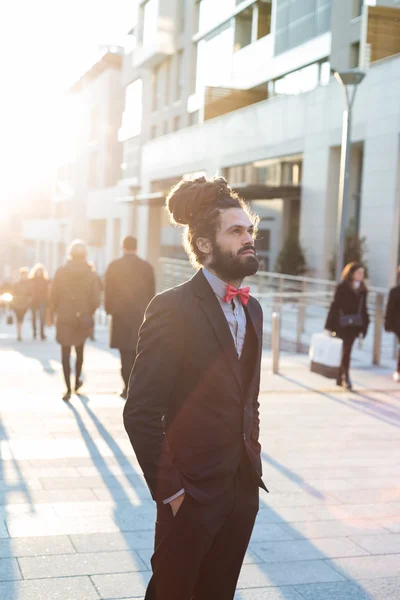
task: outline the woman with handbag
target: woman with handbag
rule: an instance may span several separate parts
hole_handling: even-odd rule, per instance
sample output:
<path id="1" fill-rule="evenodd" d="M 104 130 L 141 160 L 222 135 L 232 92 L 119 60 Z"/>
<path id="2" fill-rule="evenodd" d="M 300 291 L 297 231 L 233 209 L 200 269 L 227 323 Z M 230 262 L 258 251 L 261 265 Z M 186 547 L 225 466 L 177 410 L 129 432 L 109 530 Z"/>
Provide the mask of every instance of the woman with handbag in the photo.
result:
<path id="1" fill-rule="evenodd" d="M 342 387 L 352 390 L 352 385 L 349 374 L 351 354 L 354 343 L 357 338 L 366 336 L 370 320 L 369 318 L 367 301 L 368 295 L 368 291 L 365 282 L 365 268 L 361 263 L 355 262 L 350 262 L 343 270 L 341 283 L 337 286 L 334 298 L 330 308 L 326 322 L 325 329 L 343 340 L 342 360 L 337 384 Z"/>
<path id="2" fill-rule="evenodd" d="M 31 283 L 28 277 L 29 275 L 29 269 L 25 267 L 19 268 L 19 279 L 14 285 L 12 291 L 12 296 L 11 307 L 15 313 L 17 324 L 17 340 L 22 342 L 22 327 L 25 315 L 32 303 L 32 292 Z"/>
<path id="3" fill-rule="evenodd" d="M 71 397 L 70 365 L 71 347 L 75 347 L 76 355 L 75 378 L 75 393 L 79 390 L 83 383 L 81 377 L 84 355 L 84 345 L 94 326 L 94 320 L 93 316 L 100 303 L 100 296 L 97 276 L 87 262 L 87 247 L 81 240 L 76 240 L 69 246 L 67 264 L 57 270 L 51 288 L 51 302 L 56 318 L 56 338 L 62 349 L 62 366 L 67 389 L 63 397 L 63 401 L 69 401 Z"/>

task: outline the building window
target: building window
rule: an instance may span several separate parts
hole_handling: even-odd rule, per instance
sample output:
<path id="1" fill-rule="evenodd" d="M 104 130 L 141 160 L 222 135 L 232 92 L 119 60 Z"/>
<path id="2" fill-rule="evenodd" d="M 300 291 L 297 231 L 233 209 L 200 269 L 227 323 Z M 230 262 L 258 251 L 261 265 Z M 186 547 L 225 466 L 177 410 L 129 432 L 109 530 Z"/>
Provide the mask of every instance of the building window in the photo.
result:
<path id="1" fill-rule="evenodd" d="M 178 131 L 181 127 L 181 120 L 180 116 L 176 116 L 174 119 L 173 123 L 174 131 Z"/>
<path id="2" fill-rule="evenodd" d="M 233 6 L 232 5 L 232 0 L 200 0 L 199 9 L 199 31 L 209 30 L 216 24 L 224 20 L 227 14 L 232 13 Z"/>
<path id="3" fill-rule="evenodd" d="M 235 52 L 248 45 L 252 43 L 253 16 L 253 6 L 251 6 L 246 9 L 237 15 L 235 19 L 235 33 L 234 50 Z"/>
<path id="4" fill-rule="evenodd" d="M 142 80 L 138 79 L 126 87 L 125 94 L 125 107 L 122 119 L 122 125 L 118 137 L 119 141 L 124 141 L 132 137 L 140 135 L 142 126 L 142 95 L 143 91 Z"/>
<path id="5" fill-rule="evenodd" d="M 289 95 L 294 95 L 307 92 L 317 87 L 320 79 L 319 67 L 319 63 L 315 63 L 313 64 L 290 73 L 274 81 L 274 93 L 278 95 L 284 94 Z"/>
<path id="6" fill-rule="evenodd" d="M 234 44 L 235 29 L 231 19 L 230 21 L 216 30 L 198 43 L 197 60 L 196 85 L 196 92 L 202 91 L 206 86 L 223 87 L 228 83 L 232 69 L 232 51 Z"/>
<path id="7" fill-rule="evenodd" d="M 163 135 L 164 135 L 168 134 L 169 127 L 168 126 L 168 121 L 164 121 L 163 130 Z"/>
<path id="8" fill-rule="evenodd" d="M 295 0 L 291 1 L 285 0 L 280 0 L 276 5 L 275 44 L 275 56 L 296 47 L 330 30 L 331 24 L 331 16 L 332 0 Z"/>
<path id="9" fill-rule="evenodd" d="M 360 56 L 360 44 L 361 43 L 358 42 L 351 44 L 350 51 L 350 68 L 358 68 L 359 64 Z"/>
<path id="10" fill-rule="evenodd" d="M 151 128 L 151 139 L 155 139 L 157 136 L 157 126 L 155 125 L 154 124 Z"/>
<path id="11" fill-rule="evenodd" d="M 356 18 L 361 16 L 362 12 L 363 4 L 364 4 L 364 0 L 353 0 L 353 7 L 352 14 L 352 18 Z"/>
<path id="12" fill-rule="evenodd" d="M 176 74 L 175 97 L 176 102 L 182 98 L 183 87 L 184 81 L 184 58 L 183 51 L 179 51 L 176 56 Z"/>
<path id="13" fill-rule="evenodd" d="M 258 15 L 257 32 L 257 40 L 268 35 L 271 33 L 271 26 L 272 4 L 272 0 L 259 0 L 257 4 Z"/>

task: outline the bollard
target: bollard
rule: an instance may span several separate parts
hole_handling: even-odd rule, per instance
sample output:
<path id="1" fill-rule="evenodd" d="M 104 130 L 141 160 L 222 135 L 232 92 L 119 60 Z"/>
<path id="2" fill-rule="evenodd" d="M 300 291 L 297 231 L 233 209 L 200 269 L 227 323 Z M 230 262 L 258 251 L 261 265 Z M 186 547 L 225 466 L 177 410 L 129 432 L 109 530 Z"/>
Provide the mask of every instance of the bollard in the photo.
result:
<path id="1" fill-rule="evenodd" d="M 281 317 L 279 312 L 273 312 L 272 317 L 272 333 L 271 337 L 272 359 L 272 370 L 273 374 L 279 374 L 280 343 L 281 325 Z"/>
<path id="2" fill-rule="evenodd" d="M 381 354 L 382 332 L 383 323 L 384 303 L 384 295 L 380 293 L 376 294 L 375 315 L 374 333 L 373 352 L 373 364 L 379 367 L 380 363 Z"/>
<path id="3" fill-rule="evenodd" d="M 302 345 L 302 334 L 304 333 L 305 317 L 305 311 L 306 309 L 304 303 L 300 302 L 302 303 L 298 303 L 297 324 L 297 328 L 296 349 L 297 353 L 301 353 Z"/>

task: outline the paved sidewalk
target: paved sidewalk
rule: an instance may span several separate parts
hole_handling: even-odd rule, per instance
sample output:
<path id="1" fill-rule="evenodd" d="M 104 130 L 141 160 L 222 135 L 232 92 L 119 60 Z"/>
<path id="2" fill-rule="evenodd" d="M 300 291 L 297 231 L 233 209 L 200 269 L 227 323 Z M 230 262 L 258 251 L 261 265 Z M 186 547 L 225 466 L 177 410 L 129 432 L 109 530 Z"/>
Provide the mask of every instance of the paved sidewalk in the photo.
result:
<path id="1" fill-rule="evenodd" d="M 99 329 L 99 344 L 88 344 L 85 368 L 86 383 L 79 398 L 74 396 L 69 406 L 61 401 L 62 388 L 59 349 L 53 341 L 16 343 L 8 336 L 12 331 L 0 328 L 0 600 L 116 600 L 142 598 L 150 573 L 150 559 L 153 540 L 154 507 L 124 431 L 122 421 L 123 401 L 113 392 L 120 386 L 118 357 L 106 348 L 105 332 Z M 261 493 L 259 516 L 239 582 L 237 600 L 399 600 L 400 594 L 400 388 L 392 382 L 389 370 L 360 368 L 353 374 L 359 393 L 351 394 L 336 389 L 331 382 L 308 372 L 306 357 L 282 355 L 280 377 L 269 374 L 269 357 L 266 353 L 263 370 L 261 406 L 264 477 L 271 494 Z"/>

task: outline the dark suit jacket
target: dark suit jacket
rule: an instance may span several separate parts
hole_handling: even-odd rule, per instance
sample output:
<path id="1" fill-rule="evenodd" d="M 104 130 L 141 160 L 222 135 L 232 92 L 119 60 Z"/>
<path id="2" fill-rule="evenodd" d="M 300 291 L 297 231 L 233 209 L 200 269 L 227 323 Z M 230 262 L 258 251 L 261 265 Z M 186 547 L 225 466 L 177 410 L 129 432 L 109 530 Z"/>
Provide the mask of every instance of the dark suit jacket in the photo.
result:
<path id="1" fill-rule="evenodd" d="M 325 329 L 336 333 L 339 338 L 344 338 L 350 336 L 357 337 L 360 333 L 365 337 L 368 330 L 370 319 L 368 311 L 368 295 L 365 288 L 358 292 L 353 289 L 347 281 L 342 281 L 336 288 L 334 299 L 330 307 L 325 326 Z M 340 328 L 340 315 L 352 315 L 360 313 L 362 318 L 362 327 L 358 327 Z"/>
<path id="2" fill-rule="evenodd" d="M 150 301 L 155 296 L 155 285 L 153 269 L 149 263 L 141 259 L 134 254 L 128 254 L 114 261 L 109 265 L 105 275 L 105 291 L 104 302 L 106 312 L 112 316 L 112 320 L 110 328 L 110 348 L 136 351 L 139 330 L 144 318 L 145 311 Z"/>
<path id="3" fill-rule="evenodd" d="M 385 329 L 386 331 L 395 333 L 398 336 L 400 336 L 400 285 L 398 285 L 391 289 L 386 310 L 385 321 Z"/>
<path id="4" fill-rule="evenodd" d="M 201 502 L 211 501 L 226 490 L 233 480 L 245 447 L 255 480 L 262 488 L 259 436 L 259 405 L 258 401 L 262 344 L 262 310 L 255 298 L 250 298 L 248 309 L 249 320 L 254 328 L 256 344 L 254 370 L 246 393 L 243 392 L 239 363 L 232 335 L 218 300 L 200 270 L 191 280 L 156 297 L 149 306 L 140 332 L 137 357 L 131 377 L 127 401 L 124 411 L 124 424 L 153 497 L 156 501 L 161 502 L 183 489 Z"/>

